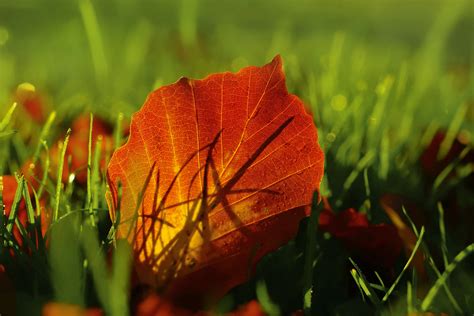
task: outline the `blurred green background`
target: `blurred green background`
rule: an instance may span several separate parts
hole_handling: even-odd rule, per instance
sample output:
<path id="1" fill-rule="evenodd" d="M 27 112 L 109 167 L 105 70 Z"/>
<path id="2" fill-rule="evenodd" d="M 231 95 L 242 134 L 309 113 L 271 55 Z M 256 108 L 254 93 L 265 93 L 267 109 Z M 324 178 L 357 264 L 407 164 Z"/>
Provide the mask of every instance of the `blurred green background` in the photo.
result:
<path id="1" fill-rule="evenodd" d="M 115 0 L 111 1 L 0 0 L 0 104 L 5 108 L 12 92 L 19 83 L 27 81 L 50 95 L 56 108 L 85 104 L 95 109 L 112 109 L 130 114 L 142 103 L 148 93 L 157 86 L 174 82 L 181 76 L 201 77 L 212 72 L 237 69 L 250 64 L 260 65 L 269 61 L 277 52 L 283 56 L 290 87 L 300 93 L 314 80 L 322 95 L 302 95 L 310 102 L 312 97 L 320 98 L 324 106 L 334 94 L 350 94 L 362 89 L 372 90 L 388 74 L 394 76 L 408 76 L 407 85 L 415 84 L 412 77 L 422 78 L 418 90 L 441 80 L 449 73 L 457 73 L 460 81 L 471 73 L 474 23 L 472 1 L 445 0 L 397 1 L 393 0 L 287 1 L 214 1 L 210 0 L 144 1 Z M 448 112 L 454 107 L 445 104 L 443 110 Z M 432 105 L 426 103 L 425 109 L 431 112 Z M 325 80 L 324 88 L 318 86 Z"/>

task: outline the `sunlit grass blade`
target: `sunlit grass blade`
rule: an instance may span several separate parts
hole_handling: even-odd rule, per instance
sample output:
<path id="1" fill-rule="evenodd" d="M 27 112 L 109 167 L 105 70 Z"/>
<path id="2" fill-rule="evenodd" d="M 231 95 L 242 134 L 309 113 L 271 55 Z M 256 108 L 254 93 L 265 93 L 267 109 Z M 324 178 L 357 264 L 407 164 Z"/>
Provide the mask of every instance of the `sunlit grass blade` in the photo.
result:
<path id="1" fill-rule="evenodd" d="M 123 113 L 119 113 L 115 124 L 114 135 L 114 149 L 116 149 L 121 146 L 122 140 L 122 125 L 124 117 Z"/>
<path id="2" fill-rule="evenodd" d="M 101 184 L 101 174 L 100 176 L 101 171 L 102 145 L 103 140 L 102 136 L 98 135 L 95 147 L 93 160 L 92 165 L 91 181 L 92 185 L 92 205 L 93 209 L 99 208 L 99 204 L 100 196 L 103 192 Z M 95 217 L 98 214 L 94 214 Z"/>
<path id="3" fill-rule="evenodd" d="M 58 159 L 59 162 L 58 169 L 56 187 L 55 197 L 55 201 L 53 213 L 53 219 L 52 217 L 53 222 L 57 221 L 59 214 L 60 203 L 62 188 L 63 184 L 62 183 L 64 164 L 65 157 L 70 135 L 71 133 L 71 129 L 68 129 L 64 142 L 62 144 Z"/>
<path id="4" fill-rule="evenodd" d="M 49 149 L 46 142 L 44 141 L 42 142 L 45 152 L 45 158 L 43 162 L 43 174 L 41 179 L 40 180 L 40 184 L 38 190 L 38 197 L 41 198 L 44 190 L 47 184 L 49 171 L 50 163 Z"/>
<path id="5" fill-rule="evenodd" d="M 13 104 L 6 113 L 3 118 L 0 122 L 0 132 L 4 132 L 11 120 L 14 112 L 17 106 L 17 103 L 13 103 Z"/>
<path id="6" fill-rule="evenodd" d="M 413 287 L 410 281 L 408 281 L 407 284 L 407 311 L 409 314 L 414 312 L 415 311 L 414 302 Z"/>
<path id="7" fill-rule="evenodd" d="M 454 160 L 443 169 L 435 179 L 433 183 L 433 187 L 432 189 L 434 193 L 435 191 L 439 189 L 441 185 L 448 177 L 454 169 L 466 155 L 470 152 L 471 148 L 467 147 L 463 149 L 463 151 Z"/>
<path id="8" fill-rule="evenodd" d="M 474 252 L 474 244 L 470 244 L 470 245 L 456 255 L 451 263 L 447 266 L 445 270 L 442 274 L 436 281 L 427 294 L 423 300 L 421 306 L 422 311 L 425 311 L 429 309 L 437 295 L 442 285 L 446 283 L 449 276 L 463 260 Z"/>
<path id="9" fill-rule="evenodd" d="M 86 203 L 86 208 L 89 208 L 89 216 L 91 225 L 95 227 L 95 218 L 93 209 L 92 198 L 92 185 L 93 187 L 92 178 L 92 138 L 93 120 L 94 118 L 92 112 L 89 117 L 89 123 L 88 140 L 87 163 L 87 170 Z"/>
<path id="10" fill-rule="evenodd" d="M 422 227 L 416 243 L 410 256 L 402 270 L 397 277 L 382 299 L 382 302 L 386 302 L 391 294 L 394 290 L 400 281 L 404 273 L 409 267 L 417 251 L 420 246 L 424 236 L 425 232 L 425 231 L 424 227 Z"/>
<path id="11" fill-rule="evenodd" d="M 281 312 L 279 306 L 274 303 L 269 295 L 266 283 L 264 280 L 258 280 L 256 286 L 256 294 L 257 298 L 263 309 L 268 315 L 275 316 L 280 316 Z"/>
<path id="12" fill-rule="evenodd" d="M 41 148 L 44 146 L 43 144 L 47 139 L 51 129 L 51 127 L 56 117 L 56 113 L 54 110 L 49 116 L 41 130 L 38 143 L 33 154 L 32 163 L 35 164 L 39 158 L 41 152 Z"/>
<path id="13" fill-rule="evenodd" d="M 11 210 L 9 215 L 8 218 L 7 226 L 6 227 L 8 232 L 11 233 L 13 229 L 13 226 L 17 217 L 17 215 L 20 203 L 22 198 L 23 192 L 24 181 L 23 177 L 21 177 L 17 180 L 18 184 L 11 207 Z"/>
<path id="14" fill-rule="evenodd" d="M 367 287 L 363 288 L 365 287 L 362 285 L 363 282 L 356 269 L 354 269 L 354 268 L 350 270 L 351 275 L 354 281 L 357 286 L 361 297 L 365 304 L 366 300 L 366 296 L 368 297 L 371 295 Z"/>
<path id="15" fill-rule="evenodd" d="M 376 308 L 378 308 L 381 306 L 381 302 L 379 298 L 373 289 L 360 268 L 359 267 L 352 259 L 353 258 L 348 258 L 351 263 L 355 269 L 351 269 L 351 274 L 359 287 L 369 299 Z"/>

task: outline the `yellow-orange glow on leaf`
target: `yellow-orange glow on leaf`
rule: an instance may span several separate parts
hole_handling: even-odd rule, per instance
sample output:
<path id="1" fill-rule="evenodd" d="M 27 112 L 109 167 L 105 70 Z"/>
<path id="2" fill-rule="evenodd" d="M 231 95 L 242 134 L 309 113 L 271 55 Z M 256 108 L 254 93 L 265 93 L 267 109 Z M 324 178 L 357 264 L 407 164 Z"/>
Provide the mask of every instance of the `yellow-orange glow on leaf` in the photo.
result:
<path id="1" fill-rule="evenodd" d="M 137 272 L 141 281 L 165 288 L 169 296 L 193 297 L 205 294 L 215 297 L 221 295 L 234 286 L 245 281 L 255 264 L 264 254 L 277 248 L 293 237 L 302 218 L 308 215 L 313 193 L 319 186 L 323 173 L 324 156 L 318 144 L 316 128 L 310 115 L 305 112 L 302 101 L 298 97 L 287 92 L 281 60 L 278 55 L 272 62 L 262 67 L 247 67 L 236 73 L 225 72 L 211 75 L 201 80 L 183 78 L 171 85 L 163 87 L 151 93 L 142 108 L 132 117 L 129 141 L 114 153 L 108 169 L 110 192 L 108 199 L 112 220 L 117 217 L 116 209 L 121 208 L 118 236 L 128 238 L 134 245 L 138 265 Z M 119 182 L 122 189 L 120 205 L 118 199 Z"/>

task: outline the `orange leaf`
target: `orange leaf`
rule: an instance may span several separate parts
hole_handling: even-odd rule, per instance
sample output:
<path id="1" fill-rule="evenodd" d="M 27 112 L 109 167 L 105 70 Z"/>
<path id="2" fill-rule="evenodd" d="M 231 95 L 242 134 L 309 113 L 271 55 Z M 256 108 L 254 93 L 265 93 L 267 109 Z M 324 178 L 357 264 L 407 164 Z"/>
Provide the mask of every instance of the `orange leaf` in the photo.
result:
<path id="1" fill-rule="evenodd" d="M 132 118 L 129 141 L 114 153 L 108 169 L 110 192 L 108 199 L 112 219 L 115 219 L 118 201 L 117 192 L 119 180 L 122 187 L 121 220 L 117 235 L 128 238 L 133 244 L 138 261 L 137 273 L 141 281 L 165 288 L 170 297 L 198 297 L 206 293 L 213 297 L 220 296 L 234 286 L 245 281 L 254 265 L 263 255 L 287 242 L 296 232 L 300 219 L 308 215 L 313 193 L 318 188 L 323 175 L 323 154 L 317 142 L 317 132 L 311 116 L 306 113 L 301 100 L 287 92 L 280 56 L 276 56 L 272 62 L 262 67 L 247 67 L 236 73 L 213 74 L 202 80 L 182 78 L 176 83 L 159 89 L 150 94 L 143 107 Z"/>

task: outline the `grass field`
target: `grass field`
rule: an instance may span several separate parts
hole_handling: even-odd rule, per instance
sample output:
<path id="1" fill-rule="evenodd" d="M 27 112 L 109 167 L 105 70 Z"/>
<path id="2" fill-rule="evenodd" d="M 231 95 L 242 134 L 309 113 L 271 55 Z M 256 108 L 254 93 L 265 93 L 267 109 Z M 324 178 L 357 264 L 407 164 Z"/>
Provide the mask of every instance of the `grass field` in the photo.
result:
<path id="1" fill-rule="evenodd" d="M 0 0 L 0 120 L 0 175 L 13 175 L 30 159 L 57 175 L 63 174 L 45 156 L 46 151 L 63 139 L 77 116 L 91 113 L 115 126 L 115 144 L 122 143 L 121 128 L 153 89 L 175 82 L 181 77 L 204 78 L 207 74 L 267 63 L 278 53 L 282 56 L 289 90 L 302 98 L 313 113 L 320 144 L 325 153 L 325 174 L 321 189 L 336 213 L 352 207 L 365 215 L 372 224 L 393 223 L 379 200 L 386 194 L 395 194 L 397 202 L 405 205 L 407 216 L 398 212 L 406 227 L 405 233 L 395 224 L 401 237 L 411 236 L 411 243 L 403 242 L 411 251 L 403 252 L 391 268 L 369 263 L 384 252 L 354 252 L 339 239 L 332 237 L 314 225 L 322 206 L 314 206 L 313 217 L 302 221 L 296 238 L 261 261 L 251 279 L 228 293 L 213 309 L 223 314 L 255 298 L 269 315 L 289 315 L 300 308 L 307 315 L 399 315 L 427 311 L 457 315 L 474 313 L 474 191 L 472 150 L 474 127 L 474 6 L 470 0 L 290 1 L 238 1 L 182 0 L 178 1 Z M 64 186 L 46 173 L 41 186 L 48 207 L 61 215 L 90 213 L 99 222 L 95 227 L 78 222 L 76 215 L 62 217 L 49 237 L 58 240 L 51 249 L 43 242 L 32 242 L 30 251 L 23 250 L 12 240 L 12 218 L 2 217 L 0 261 L 15 289 L 1 285 L 0 316 L 8 315 L 14 291 L 17 314 L 39 315 L 43 304 L 54 300 L 86 307 L 99 306 L 109 315 L 127 315 L 129 302 L 128 291 L 130 264 L 127 245 L 114 241 L 105 200 L 106 182 L 102 180 L 99 159 L 90 154 L 87 186 L 78 185 L 71 176 Z M 20 105 L 12 107 L 18 85 L 31 82 L 48 107 L 49 124 L 34 122 Z M 440 132 L 444 136 L 436 150 L 427 153 L 426 149 Z M 108 248 L 114 248 L 111 272 L 106 271 Z M 29 222 L 33 221 L 35 211 L 26 200 Z M 22 193 L 20 189 L 13 207 L 19 207 Z M 434 172 L 421 157 L 440 168 Z M 422 263 L 415 268 L 416 257 Z"/>

